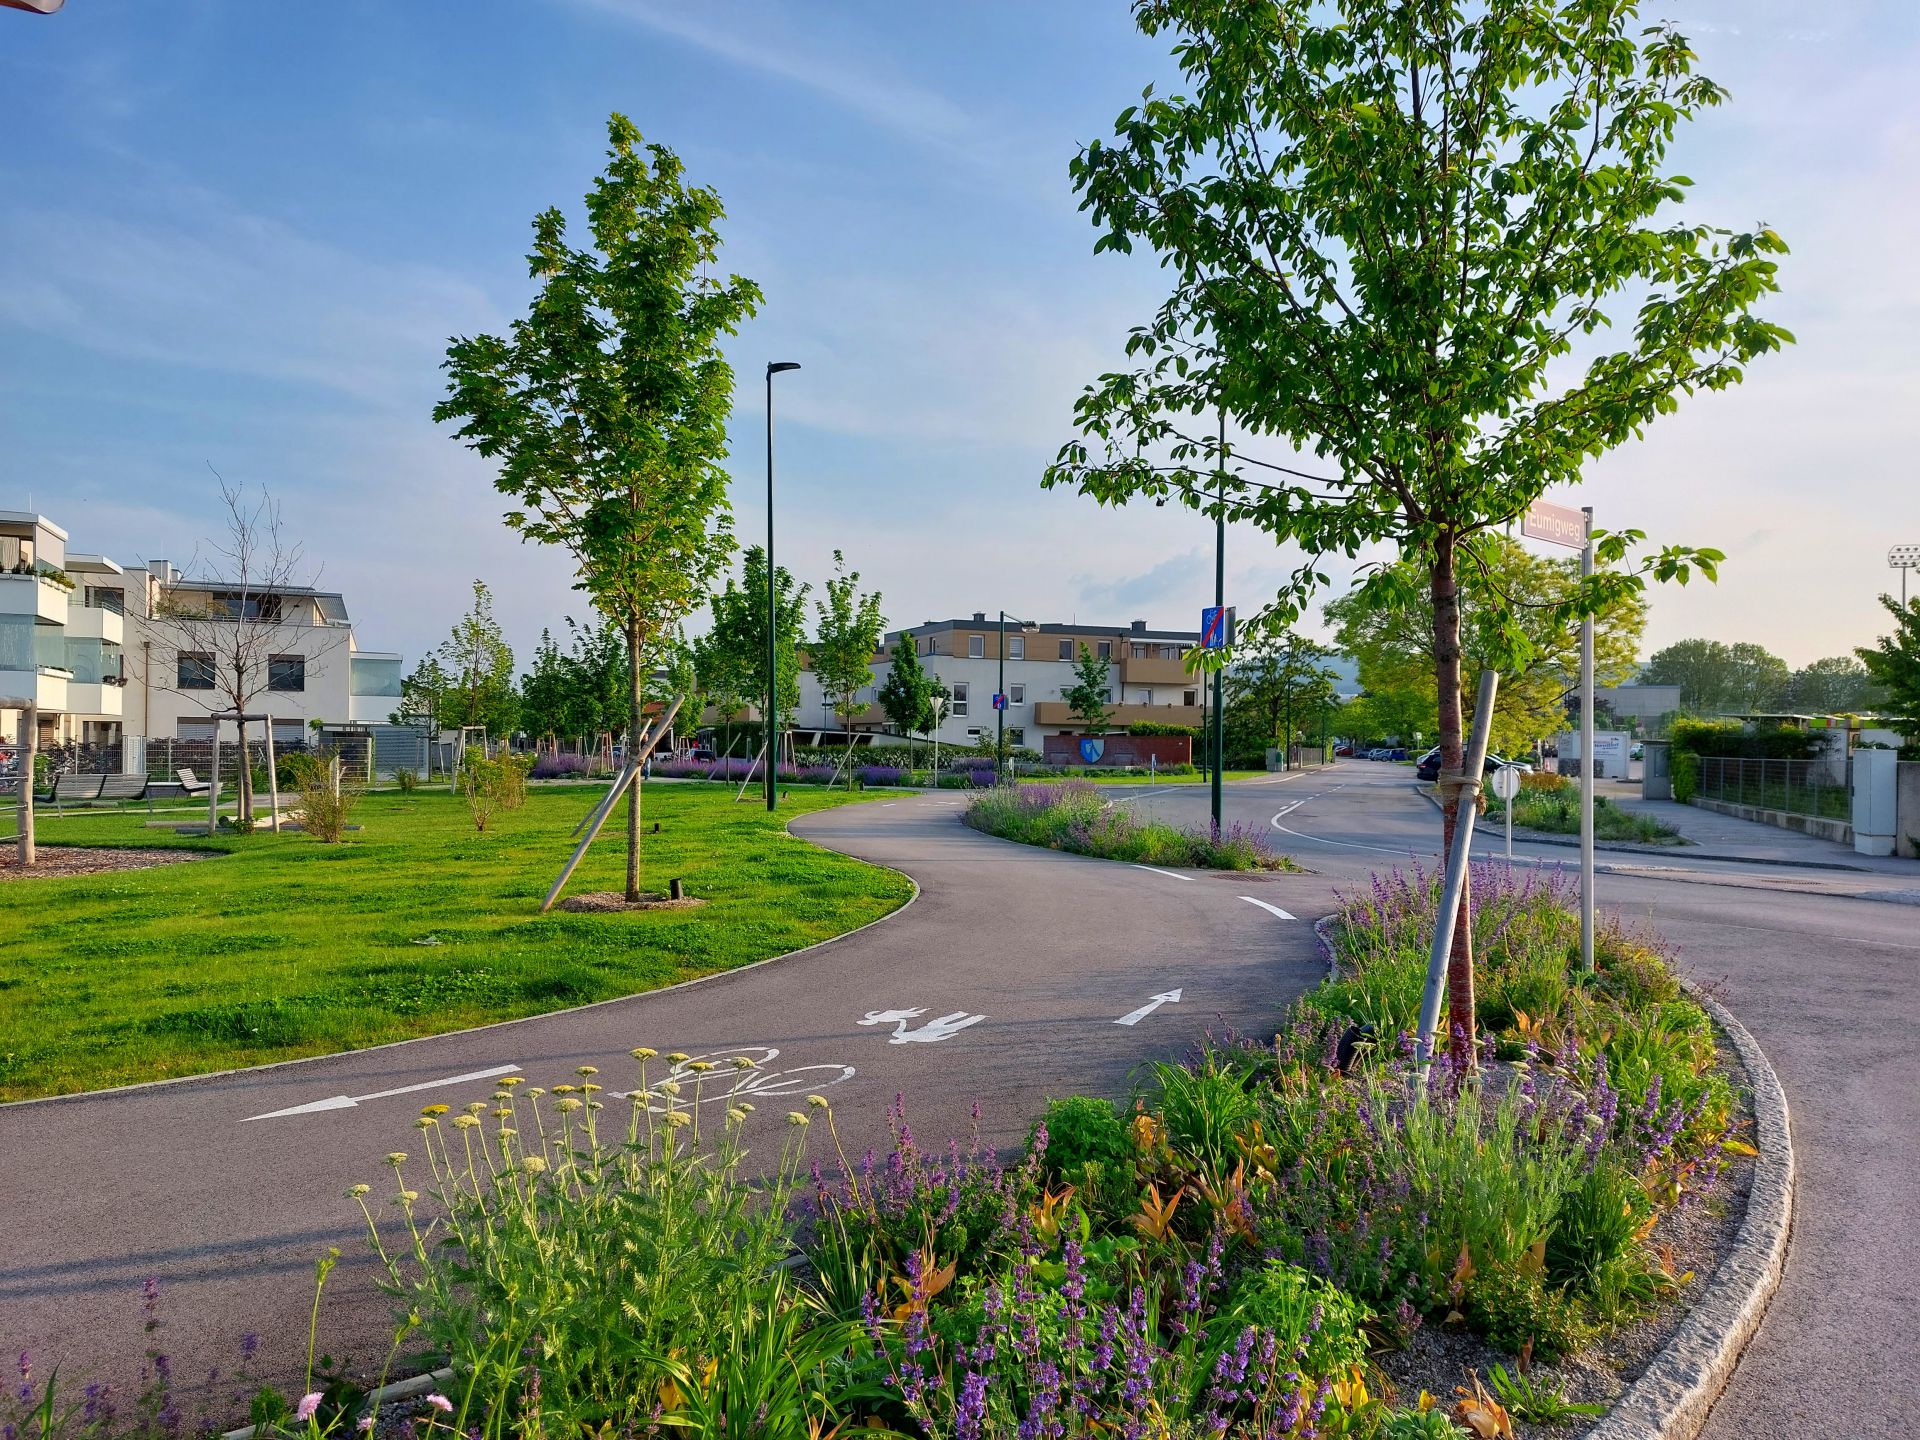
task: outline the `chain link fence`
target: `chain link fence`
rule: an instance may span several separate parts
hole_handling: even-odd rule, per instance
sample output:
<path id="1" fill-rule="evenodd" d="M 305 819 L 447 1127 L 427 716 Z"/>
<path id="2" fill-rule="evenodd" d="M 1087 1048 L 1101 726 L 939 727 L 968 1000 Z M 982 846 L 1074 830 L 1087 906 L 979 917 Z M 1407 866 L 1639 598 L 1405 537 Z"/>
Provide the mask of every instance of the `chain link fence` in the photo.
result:
<path id="1" fill-rule="evenodd" d="M 1828 759 L 1802 760 L 1702 756 L 1700 760 L 1696 797 L 1818 818 L 1845 821 L 1851 818 L 1851 759 L 1843 769 Z"/>

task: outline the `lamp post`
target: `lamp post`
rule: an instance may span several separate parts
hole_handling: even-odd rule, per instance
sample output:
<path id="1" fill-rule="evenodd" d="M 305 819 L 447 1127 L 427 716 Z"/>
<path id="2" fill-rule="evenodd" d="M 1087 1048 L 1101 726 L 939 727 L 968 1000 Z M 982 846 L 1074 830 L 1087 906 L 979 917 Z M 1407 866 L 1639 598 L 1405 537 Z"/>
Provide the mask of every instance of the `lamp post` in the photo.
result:
<path id="1" fill-rule="evenodd" d="M 1005 715 L 1008 702 L 1005 678 L 1006 650 L 1006 625 L 1009 615 L 1003 608 L 998 613 L 998 677 L 996 699 L 996 784 L 1004 776 L 1006 764 L 1005 747 Z M 1016 617 L 1014 622 L 1023 634 L 1034 632 L 1037 628 L 1034 622 L 1021 620 Z"/>
<path id="2" fill-rule="evenodd" d="M 777 805 L 778 714 L 777 639 L 777 588 L 774 552 L 773 375 L 801 368 L 797 362 L 769 362 L 766 369 L 767 465 L 767 534 L 766 557 L 768 612 L 767 664 L 766 668 L 767 704 L 764 714 L 765 792 L 766 809 L 771 813 Z"/>
<path id="3" fill-rule="evenodd" d="M 1920 544 L 1893 545 L 1888 554 L 1888 563 L 1890 568 L 1898 569 L 1901 573 L 1901 602 L 1903 609 L 1907 602 L 1907 574 L 1909 570 L 1920 569 Z"/>
<path id="4" fill-rule="evenodd" d="M 1215 669 L 1212 678 L 1213 717 L 1209 740 L 1210 760 L 1210 804 L 1212 832 L 1216 839 L 1222 832 L 1224 744 L 1223 713 L 1223 669 Z M 1225 520 L 1224 493 L 1226 473 L 1225 459 L 1226 429 L 1224 407 L 1219 410 L 1219 506 L 1216 517 L 1215 605 L 1224 612 L 1224 560 Z"/>

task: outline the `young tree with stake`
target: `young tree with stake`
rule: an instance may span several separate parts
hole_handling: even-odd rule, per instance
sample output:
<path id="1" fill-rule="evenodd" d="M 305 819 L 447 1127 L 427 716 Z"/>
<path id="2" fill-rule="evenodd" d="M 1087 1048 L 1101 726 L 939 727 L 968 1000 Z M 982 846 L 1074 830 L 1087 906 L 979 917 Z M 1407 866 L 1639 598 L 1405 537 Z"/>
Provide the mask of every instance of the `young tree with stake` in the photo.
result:
<path id="1" fill-rule="evenodd" d="M 1113 140 L 1091 144 L 1071 164 L 1074 182 L 1101 233 L 1096 251 L 1151 247 L 1174 280 L 1172 294 L 1127 343 L 1138 368 L 1101 376 L 1075 406 L 1080 436 L 1063 447 L 1043 483 L 1075 486 L 1105 502 L 1176 495 L 1193 509 L 1226 513 L 1306 552 L 1262 620 L 1288 623 L 1326 578 L 1326 557 L 1387 541 L 1420 571 L 1417 591 L 1388 566 L 1366 580 L 1372 602 L 1421 608 L 1431 625 L 1439 740 L 1450 773 L 1464 764 L 1459 558 L 1470 537 L 1518 518 L 1548 487 L 1577 483 L 1585 461 L 1636 435 L 1688 393 L 1735 384 L 1747 362 L 1791 338 L 1750 311 L 1775 285 L 1780 238 L 1765 227 L 1737 233 L 1674 218 L 1690 182 L 1663 169 L 1678 124 L 1724 99 L 1677 31 L 1641 28 L 1630 0 L 1336 0 L 1135 0 L 1135 20 L 1147 35 L 1170 37 L 1187 95 L 1145 98 L 1119 115 Z M 1569 614 L 1591 609 L 1608 593 L 1712 569 L 1718 552 L 1670 546 L 1632 566 L 1623 563 L 1637 530 L 1599 540 L 1600 571 L 1569 603 Z M 1462 923 L 1448 973 L 1452 1028 L 1473 1035 L 1471 942 Z M 1213 419 L 1223 409 L 1244 431 L 1316 457 L 1287 464 L 1222 449 Z M 1508 669 L 1525 635 L 1500 626 L 1486 663 Z"/>
<path id="2" fill-rule="evenodd" d="M 878 702 L 896 730 L 908 738 L 909 766 L 913 764 L 912 735 L 932 733 L 938 722 L 934 702 L 936 697 L 946 698 L 946 687 L 922 666 L 914 637 L 909 634 L 902 637 L 895 645 L 888 674 L 877 692 Z"/>
<path id="3" fill-rule="evenodd" d="M 1081 642 L 1073 669 L 1074 683 L 1062 690 L 1062 698 L 1068 705 L 1071 713 L 1081 720 L 1089 735 L 1104 734 L 1108 726 L 1110 697 L 1109 678 L 1111 666 L 1109 659 L 1097 655 Z"/>
<path id="4" fill-rule="evenodd" d="M 811 651 L 812 666 L 835 716 L 848 728 L 865 707 L 857 698 L 859 690 L 872 683 L 872 658 L 879 649 L 886 629 L 879 592 L 863 595 L 858 591 L 859 573 L 847 571 L 842 551 L 833 551 L 835 575 L 824 584 L 825 597 L 816 603 L 818 623 Z M 848 765 L 848 785 L 851 790 L 854 778 Z M 853 745 L 849 728 L 848 749 Z"/>
<path id="5" fill-rule="evenodd" d="M 627 725 L 629 765 L 643 730 L 643 679 L 654 651 L 708 593 L 732 546 L 723 457 L 734 382 L 720 345 L 761 303 L 759 287 L 737 276 L 716 278 L 722 205 L 715 191 L 688 184 L 680 159 L 662 145 L 646 145 L 631 121 L 616 113 L 609 121 L 608 165 L 585 199 L 592 247 L 574 248 L 557 208 L 536 217 L 529 269 L 539 289 L 526 316 L 514 322 L 510 335 L 457 338 L 447 350 L 448 396 L 434 408 L 435 420 L 458 422 L 457 436 L 501 465 L 495 486 L 517 503 L 505 519 L 527 539 L 567 547 L 577 564 L 578 585 L 623 633 L 629 663 Z M 627 804 L 626 899 L 638 900 L 641 795 L 636 775 Z"/>

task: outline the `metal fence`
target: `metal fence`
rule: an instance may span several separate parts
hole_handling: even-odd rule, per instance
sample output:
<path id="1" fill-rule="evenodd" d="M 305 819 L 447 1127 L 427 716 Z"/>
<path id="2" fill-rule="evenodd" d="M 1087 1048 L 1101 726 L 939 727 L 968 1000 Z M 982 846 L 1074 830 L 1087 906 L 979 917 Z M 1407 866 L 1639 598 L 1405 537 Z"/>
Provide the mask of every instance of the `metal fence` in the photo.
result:
<path id="1" fill-rule="evenodd" d="M 1700 757 L 1696 797 L 1819 818 L 1846 821 L 1851 819 L 1851 759 L 1842 770 L 1830 761 L 1720 757 Z"/>

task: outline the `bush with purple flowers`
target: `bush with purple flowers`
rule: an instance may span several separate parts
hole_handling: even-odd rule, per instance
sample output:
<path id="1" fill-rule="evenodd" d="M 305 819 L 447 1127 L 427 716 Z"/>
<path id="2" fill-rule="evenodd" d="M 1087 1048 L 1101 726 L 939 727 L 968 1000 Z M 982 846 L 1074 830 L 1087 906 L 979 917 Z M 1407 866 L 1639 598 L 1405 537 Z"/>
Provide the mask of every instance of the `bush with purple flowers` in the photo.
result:
<path id="1" fill-rule="evenodd" d="M 581 754 L 549 752 L 540 755 L 535 759 L 529 777 L 535 780 L 586 779 L 592 770 L 589 758 Z"/>
<path id="2" fill-rule="evenodd" d="M 1287 870 L 1296 868 L 1288 857 L 1274 851 L 1262 830 L 1237 823 L 1216 834 L 1137 817 L 1132 811 L 1107 803 L 1098 787 L 1083 780 L 998 787 L 972 800 L 965 813 L 966 823 L 987 833 L 1018 842 L 1130 863 L 1233 870 Z M 990 771 L 980 784 L 992 786 Z"/>

